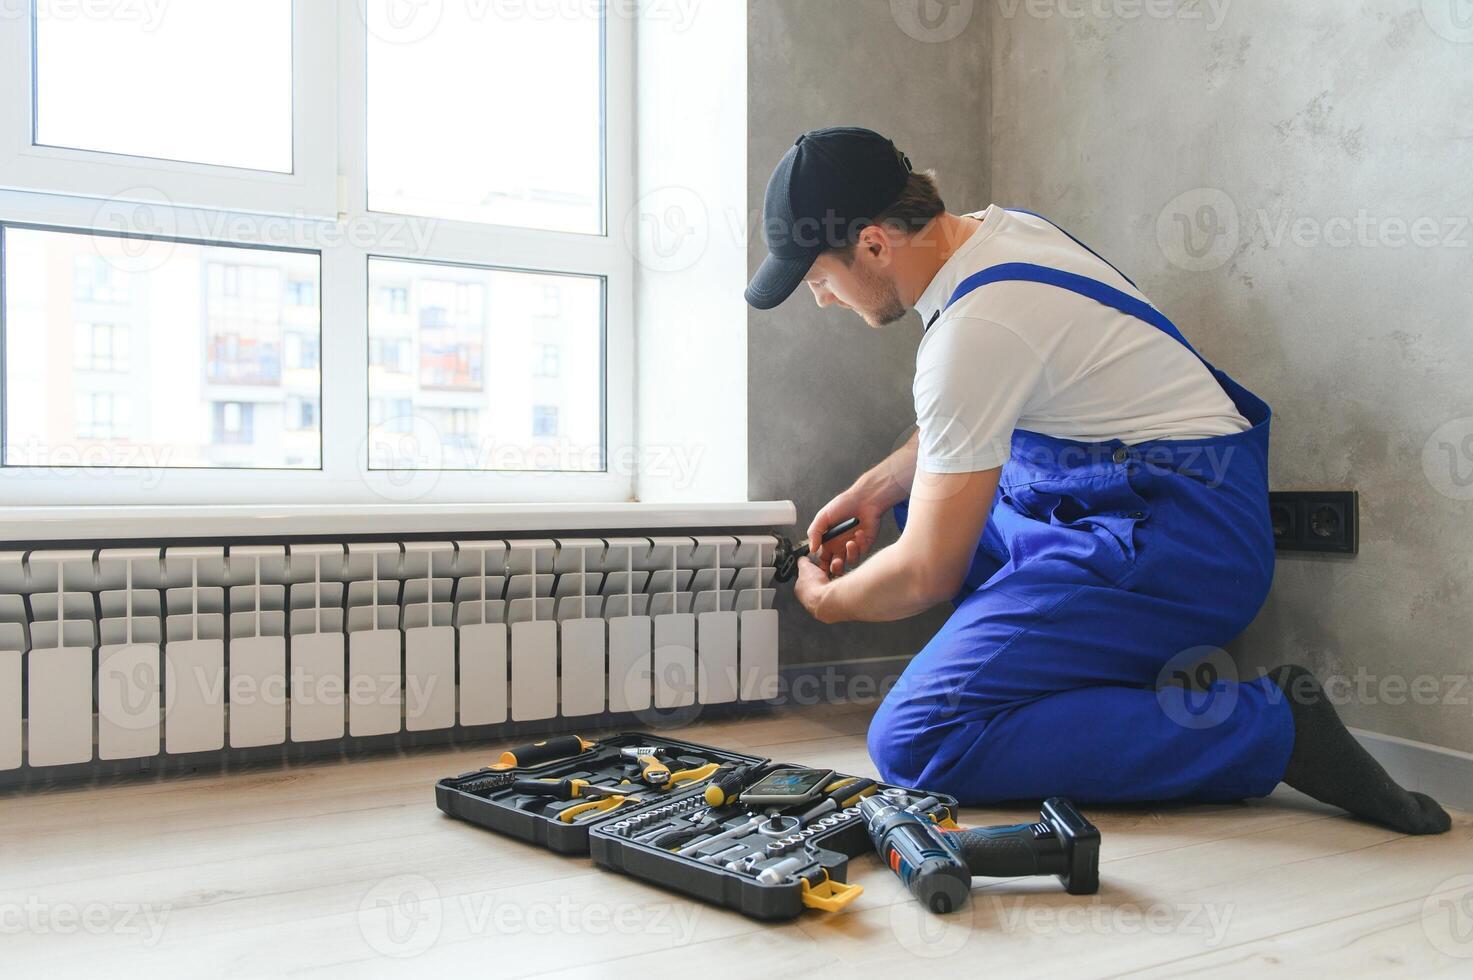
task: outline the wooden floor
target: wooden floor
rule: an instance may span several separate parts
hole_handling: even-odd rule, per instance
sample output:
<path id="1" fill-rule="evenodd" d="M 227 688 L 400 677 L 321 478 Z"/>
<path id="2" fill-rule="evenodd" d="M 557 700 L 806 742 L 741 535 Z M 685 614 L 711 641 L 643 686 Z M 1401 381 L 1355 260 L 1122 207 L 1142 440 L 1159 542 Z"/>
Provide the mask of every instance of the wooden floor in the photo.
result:
<path id="1" fill-rule="evenodd" d="M 1155 810 L 1088 810 L 1103 832 L 1101 894 L 1069 898 L 1052 879 L 978 884 L 968 910 L 944 919 L 925 914 L 875 858 L 865 855 L 850 870 L 866 892 L 844 913 L 767 926 L 592 867 L 588 860 L 557 857 L 441 816 L 432 800 L 435 779 L 482 765 L 494 754 L 487 746 L 259 772 L 0 796 L 0 973 L 10 977 L 180 977 L 300 975 L 363 978 L 394 975 L 477 978 L 554 974 L 628 978 L 832 976 L 1035 976 L 1039 977 L 1269 973 L 1473 975 L 1473 820 L 1460 814 L 1446 837 L 1408 838 L 1351 820 L 1290 793 L 1244 805 Z M 683 736 L 791 761 L 868 773 L 864 709 L 826 706 L 690 727 Z M 1025 810 L 974 810 L 963 815 L 971 825 L 1036 818 Z"/>

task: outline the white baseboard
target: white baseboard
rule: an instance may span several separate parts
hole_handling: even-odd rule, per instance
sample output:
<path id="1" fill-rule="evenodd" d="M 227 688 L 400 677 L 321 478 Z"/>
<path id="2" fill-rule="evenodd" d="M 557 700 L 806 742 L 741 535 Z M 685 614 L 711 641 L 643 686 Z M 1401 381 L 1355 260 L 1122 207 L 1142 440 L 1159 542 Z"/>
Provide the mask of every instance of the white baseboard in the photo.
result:
<path id="1" fill-rule="evenodd" d="M 1355 729 L 1350 730 L 1374 758 L 1404 787 L 1429 795 L 1445 807 L 1473 813 L 1473 754 L 1392 736 Z"/>

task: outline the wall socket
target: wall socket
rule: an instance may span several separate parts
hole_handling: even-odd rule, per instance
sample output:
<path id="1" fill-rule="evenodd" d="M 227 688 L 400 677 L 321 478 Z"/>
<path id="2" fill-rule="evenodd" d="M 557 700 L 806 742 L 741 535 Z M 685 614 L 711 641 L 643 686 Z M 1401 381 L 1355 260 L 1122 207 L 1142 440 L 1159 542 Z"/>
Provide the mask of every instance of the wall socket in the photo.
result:
<path id="1" fill-rule="evenodd" d="M 1354 491 L 1295 491 L 1270 493 L 1270 508 L 1276 551 L 1354 555 L 1358 553 L 1358 493 Z"/>

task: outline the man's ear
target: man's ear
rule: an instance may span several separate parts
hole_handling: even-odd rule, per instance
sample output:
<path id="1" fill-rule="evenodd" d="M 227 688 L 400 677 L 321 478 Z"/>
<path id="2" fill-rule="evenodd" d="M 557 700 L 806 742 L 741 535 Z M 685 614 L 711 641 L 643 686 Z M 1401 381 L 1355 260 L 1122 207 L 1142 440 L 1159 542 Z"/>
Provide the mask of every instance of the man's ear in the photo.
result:
<path id="1" fill-rule="evenodd" d="M 856 250 L 865 254 L 870 261 L 882 266 L 888 266 L 892 260 L 893 252 L 893 245 L 890 238 L 882 228 L 876 225 L 870 225 L 860 232 L 856 245 Z"/>

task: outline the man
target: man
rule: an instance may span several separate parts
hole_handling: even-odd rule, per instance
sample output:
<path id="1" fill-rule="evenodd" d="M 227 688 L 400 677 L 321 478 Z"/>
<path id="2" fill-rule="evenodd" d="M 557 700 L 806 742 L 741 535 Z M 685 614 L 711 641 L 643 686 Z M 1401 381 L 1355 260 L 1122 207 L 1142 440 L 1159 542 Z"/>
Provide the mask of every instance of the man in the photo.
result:
<path id="1" fill-rule="evenodd" d="M 1266 498 L 1269 409 L 1260 399 L 1205 363 L 1125 275 L 1042 217 L 993 206 L 970 216 L 947 213 L 932 174 L 917 173 L 889 140 L 862 128 L 806 133 L 785 155 L 769 183 L 763 226 L 770 254 L 746 291 L 753 307 L 773 309 L 805 282 L 820 306 L 852 309 L 874 328 L 894 323 L 916 308 L 926 326 L 918 351 L 914 387 L 917 434 L 818 512 L 808 533 L 815 562 L 802 562 L 796 597 L 821 622 L 898 620 L 953 598 L 955 613 L 906 670 L 873 719 L 868 746 L 879 772 L 888 781 L 951 793 L 970 804 L 1062 794 L 1083 801 L 1226 801 L 1266 795 L 1282 781 L 1320 800 L 1407 833 L 1443 833 L 1450 819 L 1432 799 L 1400 788 L 1345 730 L 1312 674 L 1291 665 L 1246 683 L 1214 683 L 1206 696 L 1158 680 L 1220 648 L 1250 624 L 1268 593 L 1275 558 Z M 866 558 L 884 514 L 893 508 L 902 531 L 898 542 Z M 858 528 L 824 547 L 822 531 L 852 516 Z"/>

